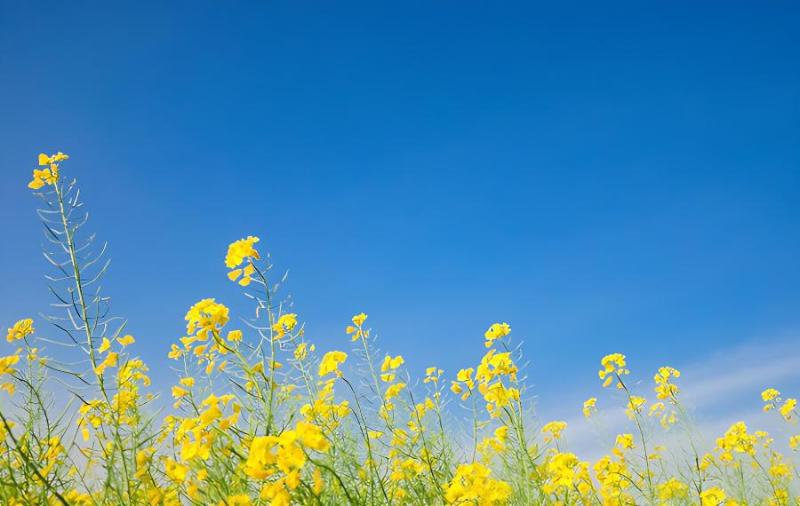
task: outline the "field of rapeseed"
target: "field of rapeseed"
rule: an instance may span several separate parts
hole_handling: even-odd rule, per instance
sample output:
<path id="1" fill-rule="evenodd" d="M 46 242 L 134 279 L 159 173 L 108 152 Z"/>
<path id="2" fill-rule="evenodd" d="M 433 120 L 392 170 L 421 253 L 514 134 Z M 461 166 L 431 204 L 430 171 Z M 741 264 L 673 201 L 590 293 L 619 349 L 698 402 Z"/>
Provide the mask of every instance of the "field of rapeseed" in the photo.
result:
<path id="1" fill-rule="evenodd" d="M 431 365 L 417 381 L 406 373 L 403 356 L 378 355 L 366 314 L 357 314 L 342 328 L 342 350 L 318 354 L 298 315 L 287 311 L 258 237 L 246 236 L 219 253 L 228 269 L 228 276 L 252 302 L 254 314 L 244 327 L 233 326 L 229 308 L 211 297 L 200 300 L 185 312 L 186 332 L 164 351 L 181 372 L 169 391 L 157 392 L 150 383 L 148 367 L 136 354 L 136 339 L 125 332 L 125 322 L 111 314 L 107 297 L 96 287 L 108 265 L 103 248 L 83 229 L 87 217 L 76 182 L 60 171 L 67 154 L 41 155 L 28 187 L 44 202 L 38 213 L 46 233 L 53 315 L 34 320 L 23 315 L 8 330 L 0 364 L 0 504 L 9 505 L 180 505 L 398 504 L 561 505 L 700 504 L 704 506 L 747 504 L 798 505 L 796 466 L 778 448 L 794 451 L 800 444 L 800 434 L 781 442 L 738 421 L 716 439 L 715 448 L 698 448 L 679 389 L 680 371 L 670 367 L 658 368 L 648 389 L 634 388 L 625 355 L 612 353 L 599 360 L 598 382 L 617 393 L 602 402 L 590 397 L 582 406 L 584 417 L 593 418 L 601 406 L 624 411 L 629 422 L 606 455 L 589 462 L 565 446 L 565 421 L 533 421 L 521 370 L 521 348 L 514 344 L 508 323 L 492 323 L 475 345 L 487 349 L 480 362 L 451 373 Z M 798 415 L 796 401 L 768 388 L 762 395 L 765 409 L 786 420 L 789 435 Z M 657 444 L 668 430 L 673 448 Z M 167 398 L 172 407 L 165 413 L 157 406 Z M 56 347 L 66 348 L 53 357 L 46 352 Z"/>

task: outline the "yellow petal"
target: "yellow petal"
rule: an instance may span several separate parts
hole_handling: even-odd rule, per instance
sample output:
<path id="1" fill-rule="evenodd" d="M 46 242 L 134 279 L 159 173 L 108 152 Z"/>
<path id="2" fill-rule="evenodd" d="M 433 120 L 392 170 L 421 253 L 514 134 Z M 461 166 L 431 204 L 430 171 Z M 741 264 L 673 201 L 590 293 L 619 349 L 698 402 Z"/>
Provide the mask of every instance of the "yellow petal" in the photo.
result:
<path id="1" fill-rule="evenodd" d="M 44 166 L 49 164 L 51 161 L 50 157 L 44 153 L 40 153 L 38 156 L 38 162 L 40 166 Z"/>
<path id="2" fill-rule="evenodd" d="M 106 351 L 110 348 L 111 344 L 109 340 L 108 339 L 104 337 L 100 346 L 98 349 L 98 353 L 102 353 Z"/>
<path id="3" fill-rule="evenodd" d="M 242 269 L 237 269 L 230 271 L 227 275 L 230 281 L 236 281 L 242 273 Z"/>
<path id="4" fill-rule="evenodd" d="M 118 339 L 118 341 L 123 347 L 135 343 L 135 338 L 131 335 L 127 335 L 123 337 Z"/>

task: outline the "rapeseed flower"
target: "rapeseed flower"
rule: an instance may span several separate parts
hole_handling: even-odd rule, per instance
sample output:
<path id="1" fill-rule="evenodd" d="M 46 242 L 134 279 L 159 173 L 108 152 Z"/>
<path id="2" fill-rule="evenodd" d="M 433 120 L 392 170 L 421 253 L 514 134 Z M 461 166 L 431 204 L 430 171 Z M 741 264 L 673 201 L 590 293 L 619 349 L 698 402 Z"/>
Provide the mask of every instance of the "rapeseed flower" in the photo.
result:
<path id="1" fill-rule="evenodd" d="M 23 319 L 16 322 L 12 327 L 8 329 L 6 339 L 8 343 L 23 339 L 35 332 L 32 319 Z"/>

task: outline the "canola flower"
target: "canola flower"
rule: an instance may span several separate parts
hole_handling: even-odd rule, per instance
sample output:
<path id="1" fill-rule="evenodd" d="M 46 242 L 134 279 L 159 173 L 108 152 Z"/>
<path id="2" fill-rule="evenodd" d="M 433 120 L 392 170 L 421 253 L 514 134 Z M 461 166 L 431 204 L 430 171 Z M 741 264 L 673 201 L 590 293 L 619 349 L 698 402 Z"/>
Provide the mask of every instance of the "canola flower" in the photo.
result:
<path id="1" fill-rule="evenodd" d="M 125 331 L 125 322 L 111 314 L 107 296 L 88 287 L 105 272 L 101 251 L 92 255 L 92 235 L 80 235 L 84 220 L 74 180 L 67 179 L 61 165 L 69 156 L 40 154 L 29 185 L 46 205 L 40 215 L 57 250 L 44 252 L 50 263 L 67 276 L 49 286 L 64 314 L 7 323 L 6 349 L 0 357 L 0 504 L 17 505 L 292 505 L 610 505 L 799 505 L 797 455 L 800 449 L 797 400 L 767 385 L 761 396 L 764 412 L 773 413 L 786 429 L 784 434 L 769 434 L 736 420 L 708 446 L 701 448 L 682 398 L 680 370 L 665 365 L 655 372 L 651 388 L 636 380 L 625 355 L 617 352 L 601 357 L 595 394 L 573 408 L 591 424 L 602 424 L 604 415 L 625 414 L 620 432 L 607 436 L 604 454 L 588 461 L 569 448 L 571 425 L 558 419 L 540 425 L 531 417 L 532 393 L 525 383 L 524 361 L 507 322 L 493 322 L 474 344 L 486 350 L 480 359 L 453 372 L 428 364 L 419 380 L 409 372 L 421 364 L 408 364 L 404 356 L 379 352 L 365 312 L 357 312 L 344 327 L 344 336 L 307 337 L 301 316 L 270 282 L 272 267 L 258 237 L 251 235 L 231 242 L 224 257 L 228 278 L 242 287 L 253 307 L 252 315 L 238 314 L 216 297 L 200 297 L 184 314 L 185 331 L 163 349 L 177 373 L 173 384 L 159 394 L 168 404 L 161 407 L 146 363 L 136 355 L 140 340 Z M 66 361 L 47 357 L 58 332 L 73 355 Z"/>

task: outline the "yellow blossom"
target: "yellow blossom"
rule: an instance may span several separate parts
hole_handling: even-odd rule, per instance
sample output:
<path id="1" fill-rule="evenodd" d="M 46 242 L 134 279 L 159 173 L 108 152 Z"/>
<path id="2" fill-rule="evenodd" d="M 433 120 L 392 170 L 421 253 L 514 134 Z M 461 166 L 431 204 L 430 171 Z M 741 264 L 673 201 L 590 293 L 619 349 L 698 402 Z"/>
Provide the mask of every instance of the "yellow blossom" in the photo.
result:
<path id="1" fill-rule="evenodd" d="M 18 321 L 10 328 L 8 330 L 6 338 L 9 343 L 18 340 L 22 339 L 32 334 L 35 330 L 33 326 L 33 319 L 23 319 Z"/>
<path id="2" fill-rule="evenodd" d="M 511 330 L 510 326 L 506 323 L 493 323 L 489 328 L 484 334 L 485 340 L 485 347 L 490 348 L 494 343 L 494 341 L 510 334 Z"/>
<path id="3" fill-rule="evenodd" d="M 726 494 L 721 488 L 717 487 L 712 487 L 703 491 L 700 495 L 700 500 L 701 506 L 720 506 L 726 498 Z"/>
<path id="4" fill-rule="evenodd" d="M 675 499 L 685 499 L 688 495 L 688 486 L 684 483 L 674 478 L 671 478 L 663 483 L 658 485 L 658 498 L 663 501 L 669 501 Z"/>
<path id="5" fill-rule="evenodd" d="M 32 189 L 39 189 L 46 185 L 54 185 L 58 182 L 59 176 L 59 167 L 58 163 L 69 158 L 66 154 L 60 152 L 49 156 L 43 153 L 39 154 L 38 161 L 40 166 L 49 166 L 44 169 L 33 169 L 33 179 L 28 183 L 28 187 Z"/>
<path id="6" fill-rule="evenodd" d="M 671 378 L 680 378 L 680 371 L 677 370 L 671 367 L 661 367 L 653 378 L 656 385 L 655 390 L 658 399 L 664 400 L 669 399 L 674 399 L 680 389 L 674 384 L 670 382 Z"/>
<path id="7" fill-rule="evenodd" d="M 228 496 L 225 501 L 220 501 L 218 506 L 249 506 L 252 504 L 251 499 L 248 494 L 242 493 Z"/>
<path id="8" fill-rule="evenodd" d="M 279 338 L 283 336 L 288 332 L 290 332 L 294 329 L 298 322 L 296 314 L 292 313 L 288 313 L 281 316 L 273 326 L 273 330 L 276 334 L 276 337 Z"/>
<path id="9" fill-rule="evenodd" d="M 381 368 L 381 372 L 385 372 L 389 370 L 393 370 L 398 368 L 405 362 L 403 357 L 400 355 L 393 357 L 386 355 L 382 363 Z"/>
<path id="10" fill-rule="evenodd" d="M 339 365 L 343 363 L 347 358 L 347 353 L 340 351 L 333 351 L 325 353 L 319 365 L 318 375 L 321 377 L 327 376 L 329 374 L 334 373 L 337 375 L 341 375 L 339 369 Z"/>
<path id="11" fill-rule="evenodd" d="M 634 448 L 634 442 L 633 435 L 627 433 L 625 434 L 621 434 L 617 435 L 615 445 L 622 449 L 630 449 Z"/>
<path id="12" fill-rule="evenodd" d="M 642 406 L 647 402 L 645 398 L 638 396 L 630 396 L 626 411 L 627 416 L 631 419 L 634 419 L 635 415 L 641 413 Z"/>
<path id="13" fill-rule="evenodd" d="M 491 478 L 491 472 L 487 467 L 477 462 L 469 464 L 462 464 L 457 467 L 455 475 L 451 481 L 445 485 L 445 501 L 450 504 L 479 504 L 483 506 L 492 506 L 504 504 L 511 495 L 512 490 L 510 485 L 503 481 Z"/>
<path id="14" fill-rule="evenodd" d="M 788 398 L 779 409 L 780 414 L 787 420 L 791 420 L 797 405 L 797 400 L 793 398 Z"/>
<path id="15" fill-rule="evenodd" d="M 126 335 L 118 339 L 118 342 L 124 347 L 131 345 L 131 344 L 135 343 L 135 338 L 131 335 Z"/>
<path id="16" fill-rule="evenodd" d="M 621 376 L 629 374 L 629 371 L 626 367 L 626 359 L 625 355 L 619 353 L 615 353 L 604 356 L 601 361 L 601 366 L 603 367 L 598 373 L 599 378 L 603 381 L 603 387 L 608 387 L 613 383 L 615 378 L 619 380 L 617 383 L 617 388 L 622 388 Z"/>
<path id="17" fill-rule="evenodd" d="M 544 439 L 546 443 L 547 442 L 560 439 L 562 432 L 567 428 L 567 423 L 562 421 L 552 421 L 542 426 L 541 432 L 545 435 Z"/>
<path id="18" fill-rule="evenodd" d="M 406 383 L 398 383 L 391 385 L 387 388 L 384 396 L 387 401 L 394 398 L 406 387 Z"/>
<path id="19" fill-rule="evenodd" d="M 164 463 L 165 467 L 165 473 L 169 479 L 173 481 L 178 483 L 182 483 L 186 478 L 189 469 L 188 466 L 179 463 L 171 459 L 167 458 Z"/>
<path id="20" fill-rule="evenodd" d="M 106 369 L 110 367 L 116 367 L 118 359 L 118 354 L 115 352 L 109 352 L 101 363 L 97 365 L 95 369 L 95 373 L 99 376 L 103 375 Z"/>
<path id="21" fill-rule="evenodd" d="M 780 392 L 773 388 L 769 388 L 764 390 L 761 394 L 762 400 L 765 402 L 773 401 L 780 396 Z"/>
<path id="22" fill-rule="evenodd" d="M 253 259 L 257 260 L 261 258 L 259 253 L 253 246 L 261 240 L 257 237 L 253 236 L 247 236 L 249 237 L 235 241 L 229 245 L 225 259 L 225 263 L 228 268 L 231 269 L 238 267 L 247 259 Z"/>
<path id="23" fill-rule="evenodd" d="M 12 367 L 17 364 L 20 359 L 19 354 L 14 354 L 12 355 L 0 357 L 0 376 L 7 374 L 13 374 L 16 370 Z"/>
<path id="24" fill-rule="evenodd" d="M 592 397 L 584 401 L 582 410 L 585 417 L 588 418 L 595 412 L 597 411 L 596 405 L 597 399 L 594 397 Z"/>
<path id="25" fill-rule="evenodd" d="M 101 344 L 98 348 L 98 353 L 103 353 L 109 350 L 111 346 L 111 342 L 108 338 L 104 337 L 103 336 Z"/>
<path id="26" fill-rule="evenodd" d="M 219 331 L 229 321 L 229 309 L 222 304 L 218 303 L 212 298 L 207 298 L 199 301 L 190 308 L 185 317 L 187 324 L 186 330 L 190 337 L 195 333 L 198 339 L 206 339 L 209 332 Z"/>

